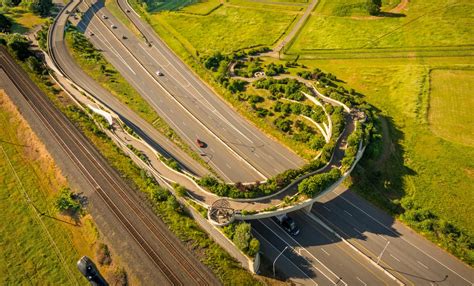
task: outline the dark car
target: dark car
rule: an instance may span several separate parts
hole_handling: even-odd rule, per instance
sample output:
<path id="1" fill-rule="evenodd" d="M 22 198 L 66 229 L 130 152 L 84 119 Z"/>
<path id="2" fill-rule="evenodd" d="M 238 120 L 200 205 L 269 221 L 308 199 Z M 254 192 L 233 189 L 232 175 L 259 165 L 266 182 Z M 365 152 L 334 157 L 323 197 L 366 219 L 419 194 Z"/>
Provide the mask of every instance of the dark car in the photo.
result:
<path id="1" fill-rule="evenodd" d="M 196 144 L 199 146 L 197 147 L 204 148 L 208 145 L 206 143 L 198 139 L 196 139 Z"/>
<path id="2" fill-rule="evenodd" d="M 300 231 L 300 230 L 292 218 L 285 214 L 276 217 L 277 220 L 284 230 L 288 232 L 290 234 L 294 236 L 298 235 Z"/>
<path id="3" fill-rule="evenodd" d="M 102 276 L 93 262 L 89 257 L 85 256 L 84 256 L 77 262 L 77 266 L 79 270 L 90 283 L 91 285 L 96 286 L 107 286 L 108 284 Z"/>

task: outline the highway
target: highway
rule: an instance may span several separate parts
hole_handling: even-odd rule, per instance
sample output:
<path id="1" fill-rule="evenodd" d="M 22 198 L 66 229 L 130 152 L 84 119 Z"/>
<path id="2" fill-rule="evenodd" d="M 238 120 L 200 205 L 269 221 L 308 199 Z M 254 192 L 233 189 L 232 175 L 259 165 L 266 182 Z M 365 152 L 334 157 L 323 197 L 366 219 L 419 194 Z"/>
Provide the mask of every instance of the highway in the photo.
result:
<path id="1" fill-rule="evenodd" d="M 82 186 L 85 193 L 90 193 L 88 199 L 93 208 L 99 210 L 99 217 L 108 217 L 108 222 L 114 230 L 107 234 L 109 238 L 120 235 L 114 239 L 117 244 L 126 243 L 124 257 L 128 255 L 140 259 L 135 262 L 128 261 L 138 272 L 145 271 L 147 276 L 154 278 L 143 284 L 178 285 L 220 285 L 219 281 L 171 232 L 165 224 L 157 218 L 149 208 L 145 207 L 141 199 L 109 165 L 82 133 L 59 111 L 53 105 L 42 91 L 30 80 L 28 76 L 14 61 L 2 47 L 0 53 L 0 84 L 3 88 L 7 87 L 9 96 L 14 95 L 21 98 L 28 109 L 23 109 L 23 113 L 27 112 L 34 114 L 29 116 L 34 126 L 41 125 L 43 130 L 41 134 L 51 140 L 55 144 L 48 144 L 48 150 L 55 149 L 60 149 L 64 156 L 61 161 L 69 161 L 73 167 L 88 183 Z M 138 265 L 145 269 L 136 269 Z"/>
<path id="2" fill-rule="evenodd" d="M 286 250 L 283 254 L 286 260 L 293 261 L 290 263 L 282 259 L 276 263 L 276 267 L 282 272 L 293 279 L 301 280 L 306 284 L 331 285 L 398 285 L 397 281 L 389 277 L 380 269 L 376 267 L 363 256 L 355 252 L 352 248 L 322 226 L 316 223 L 303 212 L 299 211 L 290 214 L 300 228 L 300 233 L 296 236 L 292 236 L 285 232 L 274 219 L 265 219 L 251 222 L 256 236 L 261 238 L 263 252 L 272 261 L 287 245 L 291 251 Z"/>
<path id="3" fill-rule="evenodd" d="M 474 272 L 472 268 L 438 247 L 393 218 L 345 188 L 341 186 L 338 190 L 322 198 L 320 203 L 313 206 L 312 213 L 327 225 L 372 259 L 375 261 L 386 245 L 387 247 L 380 261 L 380 265 L 400 280 L 407 285 L 447 285 L 466 286 L 474 284 Z"/>
<path id="4" fill-rule="evenodd" d="M 134 127 L 135 131 L 156 150 L 163 154 L 168 154 L 168 156 L 175 158 L 186 169 L 198 176 L 202 176 L 210 172 L 198 163 L 158 131 L 155 128 L 118 100 L 109 92 L 103 88 L 95 81 L 86 74 L 75 62 L 69 53 L 65 45 L 64 38 L 64 31 L 66 20 L 68 15 L 63 13 L 58 16 L 56 25 L 52 26 L 51 35 L 49 38 L 49 47 L 50 55 L 57 63 L 64 74 L 82 88 L 94 96 L 103 104 L 120 116 L 123 121 Z M 78 3 L 73 1 L 67 4 L 68 7 Z"/>
<path id="5" fill-rule="evenodd" d="M 266 136 L 238 114 L 195 75 L 152 33 L 146 36 L 153 46 L 148 46 L 114 18 L 100 3 L 92 4 L 87 1 L 80 5 L 82 11 L 88 9 L 79 24 L 79 28 L 83 29 L 94 45 L 102 50 L 107 58 L 150 104 L 178 133 L 189 145 L 209 159 L 209 163 L 227 181 L 249 182 L 266 179 L 287 169 L 300 167 L 305 162 L 286 148 Z M 195 143 L 196 137 L 208 144 L 207 148 L 198 148 Z M 156 75 L 157 70 L 163 72 L 163 76 Z M 108 19 L 102 19 L 103 14 Z M 134 15 L 131 11 L 128 16 Z M 137 25 L 144 24 L 138 21 Z"/>

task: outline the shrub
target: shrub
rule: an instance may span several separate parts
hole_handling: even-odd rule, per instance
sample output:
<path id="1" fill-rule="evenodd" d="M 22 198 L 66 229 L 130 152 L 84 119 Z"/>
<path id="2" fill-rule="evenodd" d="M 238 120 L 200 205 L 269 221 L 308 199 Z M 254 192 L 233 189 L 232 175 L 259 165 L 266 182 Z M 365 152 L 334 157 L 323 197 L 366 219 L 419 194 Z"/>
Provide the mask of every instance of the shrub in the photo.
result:
<path id="1" fill-rule="evenodd" d="M 56 199 L 55 206 L 60 212 L 67 213 L 65 212 L 72 214 L 72 215 L 76 214 L 81 210 L 81 206 L 79 202 L 75 200 L 75 199 L 72 193 L 69 188 L 62 188 L 59 193 Z"/>
<path id="2" fill-rule="evenodd" d="M 119 286 L 127 286 L 128 284 L 128 279 L 126 271 L 122 268 L 118 268 L 109 274 L 109 278 L 108 281 L 110 285 Z"/>
<path id="3" fill-rule="evenodd" d="M 110 265 L 112 261 L 110 252 L 107 245 L 103 243 L 99 243 L 97 250 L 96 255 L 97 260 L 100 265 Z"/>
<path id="4" fill-rule="evenodd" d="M 309 197 L 313 197 L 317 195 L 323 191 L 340 178 L 341 174 L 339 169 L 334 168 L 330 171 L 325 173 L 315 175 L 305 179 L 298 185 L 298 192 L 305 195 Z"/>
<path id="5" fill-rule="evenodd" d="M 247 253 L 249 256 L 253 257 L 257 254 L 260 249 L 260 243 L 258 239 L 254 238 L 253 237 L 250 241 L 249 246 Z"/>
<path id="6" fill-rule="evenodd" d="M 162 202 L 167 200 L 170 195 L 170 193 L 165 189 L 161 187 L 157 186 L 153 188 L 150 193 L 150 198 L 155 202 Z"/>

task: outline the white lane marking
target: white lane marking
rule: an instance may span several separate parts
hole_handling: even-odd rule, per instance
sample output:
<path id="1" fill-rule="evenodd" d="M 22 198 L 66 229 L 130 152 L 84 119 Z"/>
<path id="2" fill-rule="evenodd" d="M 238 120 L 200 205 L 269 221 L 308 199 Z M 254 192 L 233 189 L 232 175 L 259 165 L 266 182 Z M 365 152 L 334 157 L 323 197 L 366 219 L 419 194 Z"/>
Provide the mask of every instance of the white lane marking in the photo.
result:
<path id="1" fill-rule="evenodd" d="M 362 232 L 357 229 L 358 228 L 353 227 L 353 230 L 360 234 L 362 234 Z"/>
<path id="2" fill-rule="evenodd" d="M 301 244 L 292 237 L 289 235 L 285 233 L 290 240 L 291 240 L 306 251 L 309 255 L 310 256 L 320 264 L 331 274 L 335 277 L 339 279 L 340 279 L 338 275 L 337 275 L 318 259 L 311 253 L 304 248 Z M 284 243 L 291 247 L 291 245 L 268 226 L 266 224 L 264 221 L 260 221 L 261 223 L 275 235 L 281 239 Z M 321 272 L 328 280 L 335 284 L 338 283 L 331 279 L 323 272 L 315 266 L 312 264 L 314 268 L 315 268 Z M 278 223 L 277 225 L 273 220 L 270 220 L 275 226 L 279 227 Z M 347 286 L 347 285 L 346 281 L 340 280 L 342 282 Z"/>
<path id="3" fill-rule="evenodd" d="M 187 125 L 184 121 L 182 122 L 183 126 L 187 126 Z"/>
<path id="4" fill-rule="evenodd" d="M 253 154 L 258 158 L 261 157 L 256 153 Z"/>
<path id="5" fill-rule="evenodd" d="M 345 213 L 352 217 L 353 215 L 347 211 L 345 209 L 344 211 Z"/>
<path id="6" fill-rule="evenodd" d="M 387 230 L 407 243 L 428 257 L 437 262 L 441 265 L 467 282 L 474 285 L 474 283 L 470 281 L 452 269 L 422 250 L 418 247 L 407 240 L 402 236 L 401 236 L 397 233 L 369 214 L 348 200 L 342 196 L 341 197 L 342 199 L 367 216 Z"/>
<path id="7" fill-rule="evenodd" d="M 291 260 L 285 255 L 283 255 L 290 263 L 304 275 L 309 279 L 315 283 L 315 285 L 318 285 L 318 283 L 312 279 L 312 278 L 307 275 L 305 271 L 304 271 L 299 267 L 295 264 L 294 264 L 292 260 Z M 260 236 L 260 238 L 266 241 L 268 245 L 269 245 L 278 252 L 282 251 L 278 249 L 271 243 L 259 233 L 257 232 L 255 232 L 257 236 Z M 315 268 L 318 270 L 320 269 Z"/>
<path id="8" fill-rule="evenodd" d="M 377 235 L 386 241 L 388 241 L 388 239 L 383 236 L 384 235 L 378 234 Z"/>
<path id="9" fill-rule="evenodd" d="M 232 169 L 230 165 L 227 163 L 226 164 L 227 168 Z"/>
<path id="10" fill-rule="evenodd" d="M 397 261 L 400 262 L 400 260 L 396 257 L 394 255 L 390 254 L 391 257 Z"/>
<path id="11" fill-rule="evenodd" d="M 330 256 L 330 254 L 323 248 L 321 248 L 321 252 L 322 251 L 328 256 Z"/>
<path id="12" fill-rule="evenodd" d="M 356 275 L 356 279 L 360 281 L 362 284 L 362 285 L 367 286 L 367 284 L 362 280 L 358 277 Z"/>
<path id="13" fill-rule="evenodd" d="M 322 205 L 323 208 L 330 212 L 332 212 L 329 208 L 324 205 Z"/>
<path id="14" fill-rule="evenodd" d="M 424 267 L 424 268 L 429 269 L 429 267 L 417 260 L 417 263 Z"/>

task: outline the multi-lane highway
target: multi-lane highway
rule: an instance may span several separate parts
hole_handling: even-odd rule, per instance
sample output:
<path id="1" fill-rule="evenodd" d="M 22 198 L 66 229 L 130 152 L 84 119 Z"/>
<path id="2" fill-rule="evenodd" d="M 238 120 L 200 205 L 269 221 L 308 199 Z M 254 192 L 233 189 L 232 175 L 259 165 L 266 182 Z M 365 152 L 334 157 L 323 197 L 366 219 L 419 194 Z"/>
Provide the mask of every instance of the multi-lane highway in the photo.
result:
<path id="1" fill-rule="evenodd" d="M 386 246 L 386 250 L 380 260 L 380 265 L 400 280 L 407 285 L 474 285 L 474 270 L 451 255 L 441 249 L 369 203 L 341 186 L 338 190 L 322 198 L 320 203 L 313 206 L 312 213 L 324 223 L 338 233 L 366 255 L 375 261 Z"/>
<path id="2" fill-rule="evenodd" d="M 107 234 L 115 237 L 114 245 L 126 243 L 122 255 L 135 259 L 135 263 L 128 261 L 130 266 L 138 273 L 145 271 L 144 276 L 151 280 L 140 277 L 143 283 L 151 285 L 159 281 L 159 285 L 220 285 L 219 281 L 171 232 L 163 222 L 157 219 L 151 210 L 143 205 L 140 198 L 108 164 L 78 129 L 58 110 L 54 106 L 35 84 L 30 80 L 28 76 L 14 61 L 3 48 L 0 48 L 0 87 L 5 88 L 10 96 L 17 96 L 16 102 L 21 101 L 25 107 L 22 111 L 28 113 L 35 126 L 41 125 L 41 134 L 46 137 L 52 143 L 48 145 L 48 150 L 59 149 L 64 156 L 60 160 L 70 162 L 69 167 L 86 180 L 87 184 L 82 185 L 82 191 L 88 194 L 89 204 L 93 204 L 100 217 L 106 217 L 111 232 Z M 144 269 L 137 269 L 138 265 Z"/>
<path id="3" fill-rule="evenodd" d="M 206 169 L 185 153 L 163 135 L 157 131 L 154 127 L 139 116 L 124 104 L 123 104 L 109 92 L 103 88 L 80 68 L 71 56 L 68 51 L 64 41 L 64 31 L 68 16 L 69 14 L 61 13 L 56 20 L 56 24 L 52 26 L 49 39 L 49 47 L 50 55 L 65 75 L 108 107 L 121 117 L 123 121 L 127 122 L 131 125 L 135 126 L 135 131 L 154 148 L 162 153 L 167 154 L 173 157 L 187 169 L 195 175 L 202 176 L 209 173 Z M 73 1 L 68 3 L 65 9 L 70 9 L 79 2 Z"/>
<path id="4" fill-rule="evenodd" d="M 175 130 L 193 148 L 209 159 L 209 164 L 228 181 L 241 181 L 246 182 L 264 179 L 290 168 L 295 168 L 303 165 L 303 160 L 281 145 L 269 138 L 239 115 L 195 75 L 153 34 L 147 35 L 147 40 L 153 43 L 151 48 L 120 23 L 99 3 L 93 4 L 86 0 L 79 6 L 82 11 L 86 11 L 78 25 L 98 48 L 102 50 L 105 56 Z M 208 144 L 207 148 L 199 148 L 194 141 L 198 138 Z M 163 72 L 163 76 L 158 75 L 157 71 Z"/>

